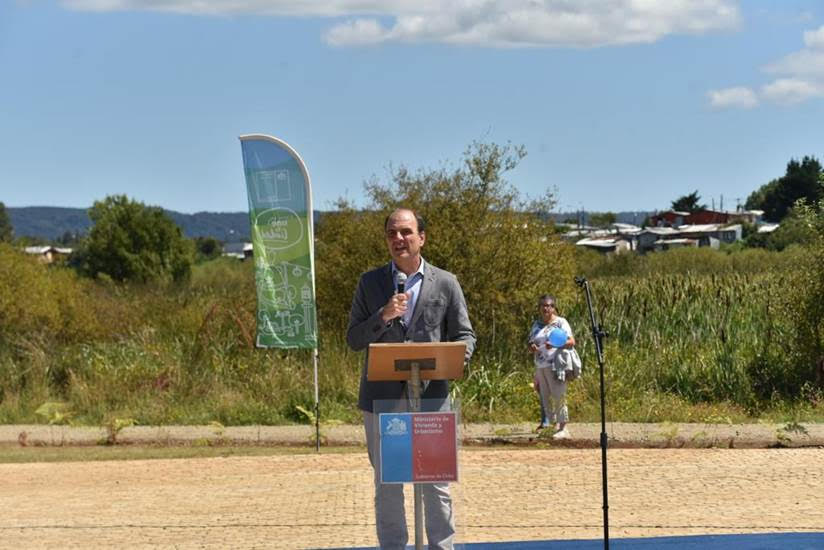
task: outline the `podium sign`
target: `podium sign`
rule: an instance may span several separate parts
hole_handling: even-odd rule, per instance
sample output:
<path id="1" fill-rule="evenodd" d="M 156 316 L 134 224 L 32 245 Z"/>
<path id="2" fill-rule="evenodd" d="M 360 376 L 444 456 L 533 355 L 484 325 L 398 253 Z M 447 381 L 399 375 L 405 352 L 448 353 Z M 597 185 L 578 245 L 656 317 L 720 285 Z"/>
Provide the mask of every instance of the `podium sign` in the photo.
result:
<path id="1" fill-rule="evenodd" d="M 390 413 L 379 413 L 380 433 L 380 470 L 382 483 L 443 483 L 457 481 L 457 430 L 456 413 L 452 411 L 436 412 Z"/>

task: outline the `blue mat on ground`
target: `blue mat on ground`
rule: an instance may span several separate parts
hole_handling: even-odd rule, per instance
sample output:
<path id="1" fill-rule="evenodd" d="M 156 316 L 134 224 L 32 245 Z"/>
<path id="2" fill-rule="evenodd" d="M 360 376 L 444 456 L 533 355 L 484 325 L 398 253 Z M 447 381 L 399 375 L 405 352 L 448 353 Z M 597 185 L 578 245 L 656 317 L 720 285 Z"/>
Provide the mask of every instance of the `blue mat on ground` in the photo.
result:
<path id="1" fill-rule="evenodd" d="M 609 547 L 624 550 L 640 548 L 646 550 L 658 549 L 675 550 L 722 550 L 726 549 L 745 550 L 784 550 L 788 549 L 799 550 L 824 550 L 824 533 L 777 533 L 775 534 L 712 535 L 669 537 L 637 538 L 610 538 Z M 588 539 L 590 540 L 536 541 L 464 544 L 463 548 L 467 550 L 595 550 L 604 548 L 603 539 Z"/>
<path id="2" fill-rule="evenodd" d="M 824 533 L 793 533 L 685 536 L 674 537 L 630 538 L 610 538 L 609 548 L 626 550 L 639 548 L 645 550 L 661 549 L 670 550 L 724 550 L 728 549 L 743 550 L 824 550 Z M 586 540 L 530 541 L 455 544 L 456 550 L 596 550 L 604 548 L 603 539 L 588 539 Z M 373 550 L 373 546 L 348 550 Z"/>

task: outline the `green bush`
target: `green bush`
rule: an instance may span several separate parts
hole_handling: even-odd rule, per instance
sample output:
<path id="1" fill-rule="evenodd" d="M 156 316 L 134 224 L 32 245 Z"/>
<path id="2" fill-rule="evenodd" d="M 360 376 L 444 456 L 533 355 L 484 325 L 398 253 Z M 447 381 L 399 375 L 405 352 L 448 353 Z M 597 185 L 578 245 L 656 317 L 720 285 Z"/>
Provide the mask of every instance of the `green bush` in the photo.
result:
<path id="1" fill-rule="evenodd" d="M 102 201 L 96 201 L 89 211 L 89 216 L 94 224 L 79 248 L 74 261 L 84 273 L 92 277 L 106 276 L 116 281 L 133 281 L 143 283 L 153 281 L 183 281 L 189 277 L 194 257 L 194 244 L 183 237 L 181 229 L 158 207 L 148 207 L 123 195 L 108 196 Z"/>

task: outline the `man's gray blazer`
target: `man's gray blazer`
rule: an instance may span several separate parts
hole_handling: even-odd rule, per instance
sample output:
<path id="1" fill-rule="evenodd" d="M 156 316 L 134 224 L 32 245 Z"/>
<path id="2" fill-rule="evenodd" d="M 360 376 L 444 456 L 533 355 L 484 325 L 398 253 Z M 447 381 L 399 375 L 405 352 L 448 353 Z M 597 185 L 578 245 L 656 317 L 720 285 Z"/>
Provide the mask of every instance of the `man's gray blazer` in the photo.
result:
<path id="1" fill-rule="evenodd" d="M 375 342 L 423 342 L 462 341 L 466 343 L 466 360 L 468 361 L 475 347 L 475 335 L 470 322 L 463 292 L 455 276 L 451 273 L 433 266 L 425 262 L 420 292 L 410 323 L 406 330 L 396 321 L 386 325 L 380 317 L 381 309 L 395 292 L 391 263 L 362 274 L 353 299 L 347 333 L 347 342 L 354 351 L 367 350 L 367 355 L 362 369 L 358 405 L 361 410 L 373 412 L 373 399 L 400 399 L 405 397 L 406 382 L 367 382 L 368 344 Z M 448 395 L 448 381 L 430 381 L 420 396 L 424 399 L 444 398 Z"/>

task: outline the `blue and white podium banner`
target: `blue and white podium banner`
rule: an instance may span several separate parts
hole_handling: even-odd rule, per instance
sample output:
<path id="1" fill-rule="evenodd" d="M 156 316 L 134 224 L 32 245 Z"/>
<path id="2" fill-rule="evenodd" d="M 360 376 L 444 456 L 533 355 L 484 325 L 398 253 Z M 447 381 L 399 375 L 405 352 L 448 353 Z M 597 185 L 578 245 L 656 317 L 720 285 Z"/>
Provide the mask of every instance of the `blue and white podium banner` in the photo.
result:
<path id="1" fill-rule="evenodd" d="M 380 471 L 382 483 L 440 483 L 458 481 L 457 456 L 457 419 L 455 411 L 443 412 L 389 413 L 379 413 L 380 431 Z"/>

